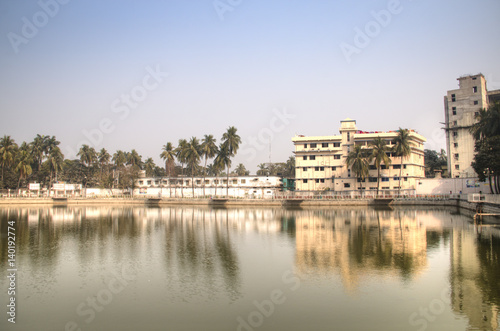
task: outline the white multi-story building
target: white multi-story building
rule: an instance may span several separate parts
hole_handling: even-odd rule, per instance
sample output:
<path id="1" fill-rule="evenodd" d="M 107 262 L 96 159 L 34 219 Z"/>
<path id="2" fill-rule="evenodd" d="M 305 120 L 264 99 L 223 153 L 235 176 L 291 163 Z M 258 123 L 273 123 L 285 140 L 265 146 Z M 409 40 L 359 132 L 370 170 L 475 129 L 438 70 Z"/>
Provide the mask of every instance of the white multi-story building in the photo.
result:
<path id="1" fill-rule="evenodd" d="M 444 98 L 446 139 L 448 160 L 448 171 L 451 178 L 465 178 L 477 176 L 471 165 L 475 155 L 474 148 L 474 140 L 469 130 L 476 121 L 475 116 L 480 109 L 487 108 L 492 102 L 500 100 L 500 90 L 488 91 L 485 77 L 481 74 L 476 75 L 469 75 L 458 78 L 459 84 L 459 89 L 449 90 Z"/>
<path id="2" fill-rule="evenodd" d="M 296 169 L 296 190 L 318 190 L 351 191 L 360 188 L 354 174 L 346 165 L 346 158 L 354 145 L 361 145 L 369 150 L 369 144 L 377 137 L 383 138 L 387 143 L 389 147 L 393 147 L 393 140 L 397 135 L 397 131 L 383 132 L 367 132 L 356 129 L 356 120 L 346 119 L 341 122 L 340 135 L 324 136 L 305 136 L 299 135 L 292 138 L 295 147 Z M 416 180 L 425 177 L 424 160 L 424 149 L 423 144 L 427 139 L 410 129 L 411 156 L 403 159 L 403 167 L 401 185 L 401 189 L 415 189 Z M 401 159 L 388 152 L 392 163 L 387 167 L 382 164 L 380 190 L 395 190 L 399 188 L 399 180 L 401 165 Z M 376 190 L 377 186 L 377 168 L 371 164 L 368 178 L 362 184 L 363 189 Z"/>

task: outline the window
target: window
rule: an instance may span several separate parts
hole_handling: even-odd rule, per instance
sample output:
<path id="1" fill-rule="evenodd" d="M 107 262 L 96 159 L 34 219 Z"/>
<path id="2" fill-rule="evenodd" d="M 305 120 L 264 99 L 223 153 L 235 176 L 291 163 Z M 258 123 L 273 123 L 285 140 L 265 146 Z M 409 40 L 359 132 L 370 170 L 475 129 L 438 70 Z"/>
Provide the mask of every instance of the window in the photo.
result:
<path id="1" fill-rule="evenodd" d="M 406 177 L 404 177 L 404 181 L 408 181 L 408 178 Z"/>
<path id="2" fill-rule="evenodd" d="M 454 147 L 457 148 L 458 147 L 458 143 L 454 143 Z"/>
<path id="3" fill-rule="evenodd" d="M 225 178 L 223 181 L 223 184 L 227 184 L 227 180 Z"/>
<path id="4" fill-rule="evenodd" d="M 209 180 L 205 180 L 205 184 L 209 184 L 210 181 Z"/>
<path id="5" fill-rule="evenodd" d="M 241 182 L 241 184 L 245 184 L 246 183 L 246 179 L 242 179 Z"/>
<path id="6" fill-rule="evenodd" d="M 453 125 L 456 126 L 457 125 L 457 121 L 453 121 Z"/>
<path id="7" fill-rule="evenodd" d="M 325 179 L 320 179 L 320 182 L 323 183 L 325 182 Z"/>
<path id="8" fill-rule="evenodd" d="M 308 146 L 308 144 L 304 144 L 304 148 L 307 148 Z"/>
<path id="9" fill-rule="evenodd" d="M 382 163 L 381 168 L 383 170 L 387 169 L 387 167 L 384 163 L 383 165 Z"/>
<path id="10" fill-rule="evenodd" d="M 196 184 L 199 185 L 201 185 L 201 180 L 196 180 Z"/>
<path id="11" fill-rule="evenodd" d="M 150 181 L 149 179 L 147 182 L 147 185 L 151 185 L 152 183 L 151 179 Z"/>
<path id="12" fill-rule="evenodd" d="M 382 177 L 381 180 L 383 182 L 388 182 L 389 180 L 389 178 L 387 177 Z"/>
<path id="13" fill-rule="evenodd" d="M 344 183 L 344 188 L 350 188 L 350 183 Z"/>
<path id="14" fill-rule="evenodd" d="M 315 167 L 315 171 L 319 171 L 319 167 Z"/>
<path id="15" fill-rule="evenodd" d="M 459 167 L 459 165 L 455 165 L 455 169 L 457 170 L 461 169 Z"/>
<path id="16" fill-rule="evenodd" d="M 457 101 L 456 100 L 456 98 L 455 94 L 453 94 L 451 95 L 452 101 L 453 102 Z"/>
<path id="17" fill-rule="evenodd" d="M 457 153 L 454 154 L 454 159 L 457 160 L 459 159 L 459 154 Z"/>
<path id="18" fill-rule="evenodd" d="M 472 77 L 472 80 L 476 80 L 478 78 L 476 77 Z"/>
<path id="19" fill-rule="evenodd" d="M 232 184 L 237 184 L 237 180 L 235 178 L 233 181 L 232 179 Z"/>
<path id="20" fill-rule="evenodd" d="M 457 114 L 456 110 L 453 110 L 452 113 L 453 115 L 457 115 Z"/>
<path id="21" fill-rule="evenodd" d="M 159 185 L 159 180 L 155 180 L 155 185 Z"/>
<path id="22" fill-rule="evenodd" d="M 318 183 L 319 183 L 319 179 L 315 179 L 315 182 Z"/>
<path id="23" fill-rule="evenodd" d="M 357 182 L 359 183 L 362 182 L 366 182 L 366 179 L 363 179 L 357 178 Z"/>
<path id="24" fill-rule="evenodd" d="M 332 167 L 332 171 L 336 171 L 336 167 L 334 167 L 336 166 Z"/>
<path id="25" fill-rule="evenodd" d="M 399 177 L 398 176 L 394 176 L 393 178 L 395 181 L 399 181 Z"/>
<path id="26" fill-rule="evenodd" d="M 393 169 L 401 169 L 401 165 L 393 165 Z"/>
<path id="27" fill-rule="evenodd" d="M 478 105 L 478 101 L 476 99 L 473 103 L 474 105 Z"/>
<path id="28" fill-rule="evenodd" d="M 348 169 L 348 177 L 351 177 L 351 169 Z"/>
<path id="29" fill-rule="evenodd" d="M 315 156 L 310 156 L 310 160 L 315 160 Z"/>
<path id="30" fill-rule="evenodd" d="M 307 156 L 303 156 L 303 160 L 307 160 Z"/>
<path id="31" fill-rule="evenodd" d="M 333 142 L 333 147 L 340 147 L 340 142 L 335 142 L 334 144 Z"/>
<path id="32" fill-rule="evenodd" d="M 310 146 L 312 148 L 316 148 L 317 146 L 317 144 L 315 143 L 311 143 Z"/>
<path id="33" fill-rule="evenodd" d="M 403 169 L 406 169 L 407 167 L 407 165 L 403 165 Z"/>
<path id="34" fill-rule="evenodd" d="M 341 156 L 339 153 L 338 155 L 334 155 L 334 159 L 338 160 L 339 158 L 340 160 Z"/>
<path id="35" fill-rule="evenodd" d="M 473 93 L 477 93 L 477 89 L 478 90 L 476 85 L 475 87 L 474 85 L 473 89 Z"/>
<path id="36" fill-rule="evenodd" d="M 308 180 L 307 179 L 303 179 L 303 183 L 308 183 Z"/>
<path id="37" fill-rule="evenodd" d="M 303 171 L 307 171 L 307 167 L 305 167 L 304 166 Z"/>
<path id="38" fill-rule="evenodd" d="M 213 183 L 217 185 L 218 183 L 219 185 L 219 180 L 214 180 Z"/>
<path id="39" fill-rule="evenodd" d="M 349 143 L 350 139 L 350 132 L 347 132 L 347 140 Z"/>
<path id="40" fill-rule="evenodd" d="M 475 117 L 479 116 L 479 112 L 475 112 L 474 115 Z"/>
<path id="41" fill-rule="evenodd" d="M 322 147 L 325 148 L 326 148 L 330 145 L 327 143 L 322 143 Z"/>
<path id="42" fill-rule="evenodd" d="M 320 171 L 324 171 L 324 167 L 320 167 Z"/>
<path id="43" fill-rule="evenodd" d="M 375 177 L 370 177 L 369 180 L 369 182 L 373 183 L 374 181 L 376 183 L 377 182 L 377 178 Z"/>
<path id="44" fill-rule="evenodd" d="M 458 131 L 453 131 L 453 137 L 458 137 Z"/>
<path id="45" fill-rule="evenodd" d="M 456 110 L 456 107 L 452 107 L 452 110 Z"/>
<path id="46" fill-rule="evenodd" d="M 378 168 L 374 165 L 370 165 L 369 168 L 371 170 L 375 170 Z"/>

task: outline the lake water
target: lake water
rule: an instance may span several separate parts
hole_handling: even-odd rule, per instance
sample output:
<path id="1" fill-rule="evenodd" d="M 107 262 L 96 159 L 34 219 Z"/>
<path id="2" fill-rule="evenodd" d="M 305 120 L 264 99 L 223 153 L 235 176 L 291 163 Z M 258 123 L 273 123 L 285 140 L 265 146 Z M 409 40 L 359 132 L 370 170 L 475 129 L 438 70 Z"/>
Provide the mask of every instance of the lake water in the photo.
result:
<path id="1" fill-rule="evenodd" d="M 455 209 L 397 208 L 393 210 L 378 210 L 367 208 L 319 208 L 315 209 L 243 208 L 214 209 L 199 207 L 168 207 L 164 208 L 98 206 L 94 207 L 30 207 L 0 208 L 1 242 L 0 296 L 3 309 L 0 330 L 345 330 L 499 330 L 500 290 L 500 230 L 494 227 L 474 227 L 469 216 L 460 215 Z M 8 322 L 10 278 L 8 231 L 9 222 L 14 225 L 16 237 L 15 246 L 15 324 Z"/>

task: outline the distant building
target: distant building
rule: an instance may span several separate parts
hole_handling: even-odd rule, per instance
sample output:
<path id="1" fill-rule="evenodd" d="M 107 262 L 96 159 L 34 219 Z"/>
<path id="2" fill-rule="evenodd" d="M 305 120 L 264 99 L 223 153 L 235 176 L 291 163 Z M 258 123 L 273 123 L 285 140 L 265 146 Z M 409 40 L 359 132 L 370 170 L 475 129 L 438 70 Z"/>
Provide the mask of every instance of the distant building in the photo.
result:
<path id="1" fill-rule="evenodd" d="M 275 176 L 229 176 L 229 196 L 245 198 L 271 198 L 275 196 L 277 192 L 281 191 L 283 185 L 281 177 Z M 153 178 L 141 177 L 136 180 L 136 188 L 133 194 L 146 195 L 160 195 L 163 197 L 193 197 L 193 178 L 189 177 L 161 177 Z M 194 197 L 213 196 L 226 196 L 227 176 L 221 176 L 219 177 L 194 177 Z"/>
<path id="2" fill-rule="evenodd" d="M 488 91 L 485 77 L 481 74 L 469 75 L 458 78 L 459 84 L 459 89 L 447 91 L 447 95 L 444 98 L 446 139 L 448 160 L 448 170 L 451 178 L 465 178 L 477 176 L 471 165 L 474 157 L 474 140 L 469 130 L 476 121 L 475 116 L 481 108 L 488 108 L 489 104 L 500 101 L 500 90 Z"/>
<path id="3" fill-rule="evenodd" d="M 356 144 L 368 149 L 368 145 L 375 137 L 381 137 L 386 141 L 389 147 L 393 147 L 393 140 L 397 135 L 397 131 L 381 132 L 367 132 L 356 129 L 356 121 L 349 118 L 341 121 L 340 135 L 324 136 L 305 136 L 299 135 L 292 138 L 295 148 L 296 170 L 296 190 L 318 190 L 351 191 L 360 188 L 354 174 L 346 165 L 346 158 L 352 147 Z M 423 144 L 427 139 L 410 129 L 411 148 L 412 152 L 410 156 L 403 159 L 403 165 L 401 189 L 415 189 L 416 181 L 425 177 L 424 158 L 424 149 Z M 380 190 L 395 190 L 399 188 L 400 164 L 400 158 L 389 153 L 392 163 L 389 167 L 381 166 Z M 365 190 L 377 190 L 377 168 L 372 165 L 369 172 L 369 176 L 362 185 Z"/>

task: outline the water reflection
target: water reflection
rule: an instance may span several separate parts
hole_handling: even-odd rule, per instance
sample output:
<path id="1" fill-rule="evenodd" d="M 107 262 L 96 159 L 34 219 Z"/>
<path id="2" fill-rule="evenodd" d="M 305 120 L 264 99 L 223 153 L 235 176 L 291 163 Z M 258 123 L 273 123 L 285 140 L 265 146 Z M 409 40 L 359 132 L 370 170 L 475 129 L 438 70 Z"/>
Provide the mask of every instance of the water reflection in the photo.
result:
<path id="1" fill-rule="evenodd" d="M 102 277 L 102 272 L 109 261 L 133 261 L 152 274 L 151 278 L 157 288 L 165 285 L 168 295 L 157 299 L 162 302 L 207 302 L 220 301 L 232 303 L 244 302 L 252 290 L 267 285 L 252 283 L 252 276 L 242 270 L 254 269 L 257 261 L 263 260 L 261 251 L 252 254 L 244 251 L 248 238 L 259 240 L 270 238 L 270 248 L 289 247 L 293 263 L 290 268 L 296 271 L 305 281 L 319 277 L 338 277 L 346 295 L 357 295 L 364 282 L 375 277 L 392 277 L 402 284 L 410 285 L 434 271 L 429 267 L 430 255 L 445 248 L 449 257 L 449 281 L 451 309 L 458 317 L 466 317 L 471 330 L 498 330 L 500 299 L 500 231 L 493 227 L 475 228 L 466 217 L 452 214 L 447 210 L 404 208 L 389 210 L 359 208 L 275 209 L 250 208 L 244 209 L 214 209 L 198 207 L 176 208 L 99 207 L 34 207 L 0 208 L 1 249 L 0 258 L 2 265 L 7 265 L 7 221 L 16 220 L 16 243 L 18 263 L 28 274 L 30 281 L 25 287 L 27 301 L 32 294 L 44 295 L 58 288 L 67 276 L 63 270 L 65 264 L 72 265 L 83 289 L 92 278 Z M 282 274 L 275 262 L 256 272 Z M 0 272 L 4 286 L 6 268 Z"/>

